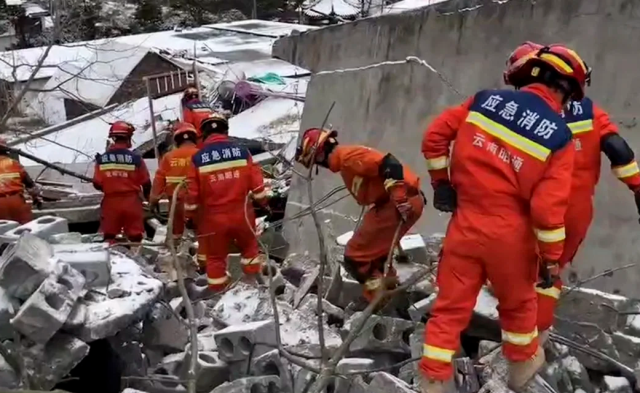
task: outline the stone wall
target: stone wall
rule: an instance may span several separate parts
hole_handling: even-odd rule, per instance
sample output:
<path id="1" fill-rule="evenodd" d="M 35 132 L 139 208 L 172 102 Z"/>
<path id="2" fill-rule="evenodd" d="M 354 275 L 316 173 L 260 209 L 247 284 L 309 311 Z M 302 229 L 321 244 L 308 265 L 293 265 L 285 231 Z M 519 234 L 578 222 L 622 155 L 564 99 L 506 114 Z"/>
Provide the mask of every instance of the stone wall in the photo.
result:
<path id="1" fill-rule="evenodd" d="M 274 55 L 316 72 L 364 66 L 385 61 L 401 60 L 409 56 L 419 56 L 438 70 L 464 95 L 470 95 L 482 88 L 499 87 L 506 57 L 515 46 L 526 40 L 545 42 L 564 42 L 578 50 L 595 71 L 589 95 L 609 112 L 620 127 L 620 131 L 636 151 L 640 151 L 640 138 L 636 117 L 640 110 L 640 70 L 636 62 L 640 57 L 640 3 L 629 0 L 512 0 L 502 5 L 488 1 L 452 1 L 414 12 L 362 20 L 281 39 L 274 45 Z M 423 178 L 423 190 L 432 198 L 425 166 L 420 150 L 422 134 L 431 117 L 447 106 L 459 102 L 463 99 L 442 83 L 436 74 L 417 64 L 383 66 L 361 71 L 319 74 L 313 77 L 307 95 L 302 127 L 320 126 L 332 102 L 337 102 L 328 121 L 339 130 L 341 142 L 364 144 L 397 154 L 405 162 L 411 165 Z M 584 279 L 606 268 L 634 263 L 640 259 L 640 225 L 630 192 L 610 174 L 605 158 L 602 179 L 595 196 L 596 216 L 587 240 L 576 260 L 577 278 Z M 630 296 L 640 296 L 640 267 L 616 274 L 614 279 L 599 279 L 589 285 L 607 291 L 619 290 Z M 348 198 L 333 206 L 322 218 L 333 218 L 331 233 L 339 234 L 352 228 L 361 210 Z M 290 223 L 286 230 L 294 251 L 312 250 L 316 242 L 311 219 Z M 417 228 L 423 234 L 444 231 L 447 217 L 433 210 L 430 204 Z M 341 183 L 339 177 L 322 172 L 313 183 L 315 199 Z M 306 186 L 298 179 L 292 188 L 287 214 L 292 214 L 306 203 Z M 343 214 L 354 218 L 339 218 Z"/>

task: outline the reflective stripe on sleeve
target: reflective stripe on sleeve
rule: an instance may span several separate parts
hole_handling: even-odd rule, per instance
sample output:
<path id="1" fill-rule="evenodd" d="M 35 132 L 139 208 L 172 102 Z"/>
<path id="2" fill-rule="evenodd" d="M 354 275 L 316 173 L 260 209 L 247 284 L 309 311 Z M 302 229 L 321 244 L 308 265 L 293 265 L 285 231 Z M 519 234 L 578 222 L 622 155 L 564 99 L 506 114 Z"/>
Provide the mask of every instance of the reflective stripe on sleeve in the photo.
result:
<path id="1" fill-rule="evenodd" d="M 640 170 L 636 161 L 635 160 L 627 165 L 611 168 L 616 177 L 620 179 L 623 179 L 640 173 Z"/>
<path id="2" fill-rule="evenodd" d="M 0 174 L 0 179 L 8 179 L 19 178 L 21 177 L 20 173 L 16 172 L 12 172 L 10 173 L 4 173 Z"/>
<path id="3" fill-rule="evenodd" d="M 448 168 L 449 165 L 447 156 L 440 156 L 442 157 L 438 157 L 431 159 L 427 159 L 427 169 L 430 170 L 436 170 Z"/>
<path id="4" fill-rule="evenodd" d="M 544 230 L 536 229 L 534 230 L 536 234 L 538 240 L 545 243 L 551 243 L 565 240 L 565 227 L 555 229 L 551 230 Z"/>
<path id="5" fill-rule="evenodd" d="M 521 333 L 509 332 L 502 329 L 502 340 L 508 343 L 519 346 L 524 346 L 529 345 L 538 335 L 537 327 L 535 330 L 529 333 Z"/>
<path id="6" fill-rule="evenodd" d="M 454 350 L 445 349 L 425 344 L 423 346 L 423 357 L 434 360 L 447 363 L 451 363 L 455 352 Z"/>
<path id="7" fill-rule="evenodd" d="M 555 287 L 551 287 L 546 289 L 535 286 L 537 287 L 535 289 L 538 294 L 556 299 L 560 299 L 561 290 Z"/>
<path id="8" fill-rule="evenodd" d="M 593 120 L 583 120 L 585 121 L 580 121 L 566 124 L 574 135 L 577 134 L 587 132 L 593 130 Z"/>

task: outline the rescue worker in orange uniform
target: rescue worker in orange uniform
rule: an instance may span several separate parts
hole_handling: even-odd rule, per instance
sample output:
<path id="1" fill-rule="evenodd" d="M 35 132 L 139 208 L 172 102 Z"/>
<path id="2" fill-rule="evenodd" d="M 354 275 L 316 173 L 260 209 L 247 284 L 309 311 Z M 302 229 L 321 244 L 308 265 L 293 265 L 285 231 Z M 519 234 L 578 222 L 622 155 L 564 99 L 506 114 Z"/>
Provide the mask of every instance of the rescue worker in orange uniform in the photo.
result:
<path id="1" fill-rule="evenodd" d="M 309 169 L 313 165 L 318 165 L 340 174 L 347 188 L 360 206 L 372 206 L 363 217 L 361 224 L 347 244 L 344 256 L 344 267 L 363 287 L 363 297 L 369 302 L 374 298 L 377 291 L 384 289 L 392 289 L 398 282 L 395 270 L 391 266 L 385 278 L 385 266 L 390 250 L 398 244 L 392 244 L 397 227 L 401 226 L 396 242 L 415 224 L 422 214 L 425 202 L 424 197 L 420 190 L 420 181 L 415 173 L 390 153 L 386 154 L 366 146 L 343 146 L 338 144 L 336 131 L 313 128 L 305 131 L 296 154 L 296 160 Z"/>
<path id="2" fill-rule="evenodd" d="M 573 51 L 563 46 L 555 45 L 541 49 L 508 72 L 508 78 L 523 88 L 518 91 L 504 90 L 482 90 L 459 106 L 445 110 L 426 130 L 422 147 L 434 187 L 434 207 L 440 211 L 453 212 L 444 242 L 437 276 L 439 292 L 426 327 L 423 357 L 420 364 L 422 375 L 420 382 L 422 393 L 441 393 L 452 374 L 452 359 L 460 344 L 460 333 L 468 324 L 480 290 L 488 278 L 498 300 L 504 353 L 509 365 L 508 387 L 519 392 L 545 362 L 544 352 L 538 343 L 536 296 L 535 287 L 539 275 L 542 287 L 550 287 L 558 273 L 558 262 L 562 254 L 565 237 L 564 215 L 568 206 L 575 153 L 570 130 L 559 113 L 570 99 L 582 100 L 588 71 L 581 58 Z M 455 142 L 450 159 L 450 145 Z"/>
<path id="3" fill-rule="evenodd" d="M 162 159 L 159 167 L 155 174 L 149 203 L 152 211 L 156 210 L 160 199 L 165 195 L 171 201 L 176 188 L 181 182 L 186 181 L 187 172 L 190 165 L 192 156 L 198 151 L 197 145 L 197 130 L 189 123 L 178 123 L 174 126 L 173 139 L 175 144 L 175 148 L 164 155 Z M 174 239 L 178 240 L 182 238 L 185 226 L 184 219 L 184 197 L 186 194 L 186 185 L 179 192 L 175 207 L 173 226 L 172 230 Z"/>
<path id="4" fill-rule="evenodd" d="M 605 154 L 611 163 L 611 168 L 615 176 L 626 185 L 635 194 L 635 201 L 640 214 L 640 171 L 633 151 L 625 140 L 618 132 L 617 126 L 612 122 L 608 114 L 590 99 L 586 97 L 579 101 L 572 101 L 569 107 L 564 110 L 563 115 L 572 133 L 576 152 L 570 201 L 565 217 L 566 237 L 563 254 L 558 261 L 560 270 L 571 263 L 584 239 L 593 218 L 593 195 L 600 176 L 601 164 L 601 152 Z M 561 293 L 562 281 L 558 277 L 552 287 L 546 289 L 537 287 L 538 301 L 538 328 L 541 341 L 546 341 L 549 329 L 553 323 L 555 307 Z M 527 42 L 518 47 L 509 57 L 504 79 L 505 83 L 519 89 L 518 81 L 511 81 L 508 77 L 508 69 L 522 59 L 543 48 L 543 45 Z M 590 68 L 586 85 L 590 83 Z"/>
<path id="5" fill-rule="evenodd" d="M 219 292 L 225 289 L 229 283 L 226 260 L 233 241 L 240 250 L 242 270 L 247 275 L 260 274 L 265 258 L 260 252 L 255 232 L 255 215 L 251 199 L 266 207 L 268 202 L 261 168 L 254 163 L 248 149 L 230 140 L 228 136 L 229 127 L 226 117 L 213 113 L 209 118 L 202 121 L 201 128 L 204 139 L 204 146 L 193 155 L 188 171 L 188 191 L 185 204 L 188 229 L 197 225 L 199 243 L 204 245 L 209 289 L 214 292 Z"/>
<path id="6" fill-rule="evenodd" d="M 103 154 L 97 154 L 93 180 L 93 184 L 96 189 L 104 193 L 101 209 L 101 229 L 104 234 L 105 241 L 113 244 L 117 236 L 122 230 L 130 242 L 141 242 L 144 235 L 143 197 L 148 200 L 152 186 L 148 170 L 141 156 L 131 150 L 131 140 L 135 127 L 126 121 L 116 121 L 111 126 L 109 132 L 109 146 Z"/>
<path id="7" fill-rule="evenodd" d="M 0 219 L 5 220 L 11 220 L 23 224 L 32 220 L 33 218 L 31 205 L 26 202 L 24 196 L 25 187 L 33 199 L 34 204 L 39 205 L 41 202 L 38 195 L 38 189 L 33 181 L 19 161 L 12 158 L 6 148 L 7 144 L 6 140 L 0 138 Z"/>
<path id="8" fill-rule="evenodd" d="M 198 133 L 198 139 L 202 136 L 201 124 L 203 120 L 208 118 L 214 111 L 205 103 L 200 100 L 199 97 L 198 89 L 194 87 L 189 87 L 184 91 L 182 101 L 182 112 L 183 114 L 182 121 L 193 125 Z"/>

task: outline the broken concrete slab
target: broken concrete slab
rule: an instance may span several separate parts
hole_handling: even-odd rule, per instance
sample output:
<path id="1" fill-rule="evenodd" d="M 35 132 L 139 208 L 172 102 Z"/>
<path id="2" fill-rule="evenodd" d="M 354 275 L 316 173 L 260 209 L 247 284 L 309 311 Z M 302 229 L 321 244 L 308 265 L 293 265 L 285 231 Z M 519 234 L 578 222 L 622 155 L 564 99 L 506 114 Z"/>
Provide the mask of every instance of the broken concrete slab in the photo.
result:
<path id="1" fill-rule="evenodd" d="M 225 361 L 221 360 L 219 354 L 216 352 L 199 352 L 198 355 L 197 371 L 196 392 L 201 393 L 209 393 L 215 388 L 228 381 L 230 375 L 229 366 Z M 190 358 L 186 357 L 182 363 L 178 374 L 183 380 L 187 380 Z"/>
<path id="2" fill-rule="evenodd" d="M 627 379 L 623 377 L 616 377 L 606 375 L 608 376 L 604 376 L 604 379 L 603 383 L 604 387 L 604 391 L 614 393 L 632 393 L 632 389 Z"/>
<path id="3" fill-rule="evenodd" d="M 272 286 L 274 289 L 276 295 L 283 293 L 286 285 L 286 281 L 280 271 L 279 267 L 273 260 L 269 260 L 267 263 L 262 266 L 262 271 L 261 273 L 264 278 L 264 283 L 269 283 L 269 273 L 271 273 Z"/>
<path id="4" fill-rule="evenodd" d="M 27 300 L 32 293 L 36 290 L 49 275 L 51 271 L 51 265 L 49 260 L 53 254 L 52 247 L 45 241 L 31 234 L 25 234 L 11 247 L 3 252 L 0 262 L 0 287 L 4 288 L 8 295 L 23 300 Z"/>
<path id="5" fill-rule="evenodd" d="M 421 234 L 410 234 L 403 236 L 400 240 L 399 247 L 404 256 L 406 256 L 406 261 L 403 262 L 409 262 L 423 264 L 429 264 L 430 261 L 425 242 Z"/>
<path id="6" fill-rule="evenodd" d="M 172 375 L 163 375 L 161 374 L 157 375 L 153 374 L 149 376 L 153 380 L 148 388 L 149 393 L 186 393 L 187 391 L 186 387 L 182 383 L 179 377 Z"/>
<path id="7" fill-rule="evenodd" d="M 278 350 L 274 349 L 252 360 L 251 371 L 252 376 L 258 376 L 275 375 L 279 377 L 281 384 L 281 393 L 293 393 L 292 378 L 289 362 L 285 358 L 281 357 Z"/>
<path id="8" fill-rule="evenodd" d="M 4 358 L 0 354 L 0 387 L 7 389 L 12 390 L 16 389 L 20 387 L 20 380 L 14 369 L 8 364 Z"/>
<path id="9" fill-rule="evenodd" d="M 88 287 L 92 288 L 105 286 L 109 285 L 111 264 L 110 263 L 110 257 L 107 243 L 92 243 L 90 244 L 59 244 L 53 245 L 54 257 L 60 261 L 68 264 L 75 269 L 81 272 L 86 279 Z"/>
<path id="10" fill-rule="evenodd" d="M 78 339 L 69 335 L 58 333 L 45 345 L 38 345 L 25 349 L 24 356 L 26 369 L 31 371 L 30 376 L 37 385 L 43 389 L 50 390 L 79 363 L 89 353 L 89 346 L 85 343 Z"/>
<path id="11" fill-rule="evenodd" d="M 429 265 L 431 265 L 438 262 L 440 254 L 442 247 L 442 245 L 445 235 L 444 233 L 435 233 L 425 238 L 425 242 L 429 259 Z"/>
<path id="12" fill-rule="evenodd" d="M 143 333 L 143 342 L 145 346 L 161 349 L 167 353 L 175 353 L 183 351 L 188 341 L 189 334 L 186 322 L 181 319 L 175 309 L 175 300 L 181 301 L 183 299 L 179 298 L 173 300 L 169 306 L 172 309 L 168 309 L 165 305 L 158 303 L 154 305 L 144 322 Z"/>
<path id="13" fill-rule="evenodd" d="M 17 300 L 13 299 L 7 295 L 4 289 L 0 287 L 0 340 L 8 339 L 12 339 L 14 330 L 10 323 L 10 321 L 15 315 L 20 306 Z"/>
<path id="14" fill-rule="evenodd" d="M 342 375 L 349 373 L 366 372 L 375 369 L 375 363 L 373 359 L 359 358 L 346 358 L 348 359 L 343 359 L 336 365 L 336 372 Z M 334 378 L 332 381 L 335 392 L 356 393 L 361 385 L 357 380 L 359 376 L 354 375 L 346 378 Z"/>
<path id="15" fill-rule="evenodd" d="M 453 359 L 453 364 L 455 385 L 456 385 L 458 393 L 477 393 L 480 389 L 480 383 L 478 375 L 474 367 L 474 365 L 471 359 L 467 357 Z"/>
<path id="16" fill-rule="evenodd" d="M 479 360 L 478 364 L 483 366 L 480 377 L 485 383 L 482 389 L 489 389 L 488 392 L 505 393 L 511 392 L 506 385 L 508 370 L 508 364 L 501 351 L 495 351 Z M 520 393 L 535 393 L 548 392 L 547 383 L 538 375 L 532 380 L 522 389 Z"/>
<path id="17" fill-rule="evenodd" d="M 0 235 L 5 234 L 5 233 L 14 229 L 20 226 L 19 222 L 7 220 L 0 220 Z"/>
<path id="18" fill-rule="evenodd" d="M 371 374 L 372 380 L 369 386 L 369 392 L 374 393 L 414 393 L 410 385 L 388 373 L 384 372 L 378 372 Z"/>
<path id="19" fill-rule="evenodd" d="M 74 334 L 85 342 L 89 342 L 114 335 L 119 331 L 137 321 L 141 320 L 151 307 L 160 297 L 163 286 L 160 281 L 151 277 L 141 269 L 135 261 L 121 253 L 112 251 L 111 263 L 112 267 L 110 288 L 119 288 L 129 295 L 123 297 L 110 299 L 105 295 L 91 290 L 79 301 L 87 307 L 87 318 L 84 324 L 72 330 Z"/>
<path id="20" fill-rule="evenodd" d="M 415 331 L 415 323 L 403 319 L 384 317 L 377 315 L 372 315 L 366 322 L 358 336 L 353 342 L 350 347 L 351 352 L 363 351 L 378 352 L 410 353 L 409 340 L 410 335 Z M 363 313 L 357 312 L 345 322 L 343 333 L 347 334 L 357 322 L 363 317 Z"/>
<path id="21" fill-rule="evenodd" d="M 344 311 L 340 308 L 332 304 L 328 301 L 322 298 L 322 308 L 323 312 L 327 315 L 327 322 L 330 326 L 336 324 L 340 326 L 344 323 L 345 315 Z M 301 303 L 299 307 L 300 310 L 306 312 L 318 315 L 317 314 L 317 295 L 313 294 L 308 294 Z"/>
<path id="22" fill-rule="evenodd" d="M 210 393 L 253 393 L 257 392 L 272 393 L 279 393 L 281 384 L 279 377 L 275 376 L 261 376 L 259 377 L 249 377 L 236 380 L 232 382 L 228 382 L 219 386 Z"/>
<path id="23" fill-rule="evenodd" d="M 247 359 L 251 353 L 255 357 L 265 353 L 272 349 L 276 344 L 275 333 L 275 326 L 273 321 L 260 321 L 248 323 L 241 325 L 230 326 L 217 332 L 214 336 L 222 359 L 228 362 L 238 361 Z"/>
<path id="24" fill-rule="evenodd" d="M 57 268 L 57 272 L 46 279 L 21 307 L 15 317 L 11 319 L 11 325 L 22 334 L 28 337 L 36 343 L 44 344 L 61 328 L 69 316 L 84 285 L 84 277 L 79 273 L 65 264 L 59 264 Z"/>
<path id="25" fill-rule="evenodd" d="M 298 308 L 299 305 L 303 299 L 309 292 L 314 285 L 316 285 L 316 280 L 318 279 L 320 270 L 319 271 L 319 267 L 317 267 L 307 274 L 303 275 L 302 281 L 299 287 L 294 296 L 293 305 L 294 308 Z"/>
<path id="26" fill-rule="evenodd" d="M 62 233 L 53 235 L 49 237 L 48 241 L 52 244 L 75 244 L 82 243 L 82 234 L 77 232 L 71 232 L 67 233 Z"/>
<path id="27" fill-rule="evenodd" d="M 55 216 L 42 216 L 27 223 L 8 231 L 0 236 L 4 241 L 13 242 L 17 241 L 24 233 L 29 233 L 44 240 L 48 240 L 50 236 L 63 233 L 68 233 L 69 231 L 67 219 Z"/>

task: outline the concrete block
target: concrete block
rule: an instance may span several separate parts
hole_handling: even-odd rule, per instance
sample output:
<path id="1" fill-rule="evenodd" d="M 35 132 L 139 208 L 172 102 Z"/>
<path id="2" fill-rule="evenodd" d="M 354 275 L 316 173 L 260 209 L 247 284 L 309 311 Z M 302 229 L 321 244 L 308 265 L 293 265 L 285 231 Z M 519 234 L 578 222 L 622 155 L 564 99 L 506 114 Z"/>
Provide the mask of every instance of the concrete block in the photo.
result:
<path id="1" fill-rule="evenodd" d="M 176 298 L 170 302 L 171 311 L 167 307 L 161 304 L 154 305 L 151 312 L 144 322 L 143 335 L 143 342 L 145 346 L 156 347 L 163 350 L 168 353 L 181 352 L 185 347 L 188 341 L 189 334 L 186 322 L 179 317 L 176 300 L 181 304 L 182 298 Z"/>
<path id="2" fill-rule="evenodd" d="M 198 357 L 197 370 L 198 376 L 196 384 L 196 391 L 199 393 L 209 393 L 215 388 L 228 381 L 230 376 L 229 365 L 220 359 L 218 352 L 199 352 Z M 180 371 L 180 375 L 183 380 L 187 379 L 190 358 L 187 357 L 183 362 Z"/>
<path id="3" fill-rule="evenodd" d="M 399 244 L 401 250 L 403 254 L 407 256 L 407 262 L 410 262 L 424 264 L 429 264 L 430 259 L 429 258 L 425 242 L 423 238 L 420 234 L 410 234 L 402 237 Z"/>
<path id="4" fill-rule="evenodd" d="M 383 372 L 377 372 L 372 374 L 372 379 L 369 388 L 369 393 L 415 393 L 408 384 L 396 377 L 390 374 Z"/>
<path id="5" fill-rule="evenodd" d="M 346 359 L 342 359 L 338 364 L 336 368 L 337 373 L 343 374 L 353 372 L 363 372 L 371 370 L 375 367 L 375 363 L 373 359 L 357 358 L 348 358 Z M 355 393 L 359 391 L 359 384 L 355 382 L 359 376 L 350 376 L 346 378 L 334 378 L 327 390 L 330 391 L 332 387 L 334 392 Z"/>
<path id="6" fill-rule="evenodd" d="M 59 333 L 52 337 L 46 345 L 36 345 L 25 350 L 24 355 L 26 368 L 33 371 L 32 378 L 35 378 L 34 383 L 41 388 L 45 390 L 50 390 L 79 363 L 89 353 L 89 346 L 80 340 L 72 336 Z"/>
<path id="7" fill-rule="evenodd" d="M 219 331 L 214 335 L 219 351 L 221 359 L 230 362 L 243 360 L 248 358 L 250 353 L 255 357 L 259 356 L 271 350 L 273 347 L 257 344 L 255 343 L 262 343 L 276 345 L 275 334 L 275 326 L 273 320 L 254 322 L 239 325 L 231 326 Z"/>
<path id="8" fill-rule="evenodd" d="M 327 323 L 330 325 L 338 324 L 336 325 L 342 326 L 344 322 L 345 316 L 345 312 L 340 308 L 332 304 L 326 300 L 322 298 L 322 308 L 323 312 L 327 315 Z M 317 316 L 317 301 L 318 297 L 314 294 L 308 294 L 304 299 L 298 309 L 302 312 L 311 313 Z"/>
<path id="9" fill-rule="evenodd" d="M 186 387 L 180 382 L 180 378 L 176 376 L 170 375 L 155 375 L 153 374 L 149 376 L 155 380 L 150 384 L 148 389 L 150 393 L 186 393 L 187 391 Z"/>
<path id="10" fill-rule="evenodd" d="M 21 225 L 17 222 L 8 220 L 0 220 L 0 235 L 4 234 L 9 231 L 14 229 L 20 226 Z"/>
<path id="11" fill-rule="evenodd" d="M 297 308 L 302 300 L 316 283 L 319 273 L 319 267 L 315 267 L 310 273 L 304 275 L 298 289 L 294 295 L 293 306 L 295 308 Z"/>
<path id="12" fill-rule="evenodd" d="M 44 240 L 48 240 L 53 235 L 69 232 L 68 223 L 67 219 L 55 216 L 43 216 L 38 218 L 11 230 L 3 234 L 2 238 L 10 242 L 17 241 L 24 233 L 29 233 Z"/>
<path id="13" fill-rule="evenodd" d="M 71 332 L 83 341 L 88 342 L 112 336 L 121 330 L 141 320 L 160 297 L 163 286 L 159 280 L 151 277 L 132 259 L 122 254 L 114 252 L 111 258 L 112 267 L 110 288 L 120 288 L 127 296 L 120 297 L 111 299 L 97 291 L 90 291 L 80 300 L 87 308 L 87 317 L 84 324 L 75 328 Z"/>
<path id="14" fill-rule="evenodd" d="M 278 350 L 274 349 L 254 359 L 251 366 L 251 374 L 254 376 L 258 376 L 275 375 L 279 377 L 281 384 L 281 393 L 293 393 L 292 378 L 290 366 L 289 362 L 284 358 L 280 356 Z"/>
<path id="15" fill-rule="evenodd" d="M 53 254 L 52 248 L 47 242 L 32 235 L 26 234 L 19 239 L 15 244 L 4 252 L 0 261 L 0 287 L 4 288 L 8 295 L 25 301 L 42 283 L 51 271 L 51 265 L 49 259 Z"/>
<path id="16" fill-rule="evenodd" d="M 48 241 L 52 244 L 73 244 L 82 243 L 82 234 L 77 232 L 71 232 L 67 233 L 62 233 L 53 235 L 49 237 Z"/>
<path id="17" fill-rule="evenodd" d="M 281 392 L 281 383 L 279 377 L 275 376 L 262 376 L 258 377 L 249 377 L 229 382 L 219 386 L 210 393 L 254 393 L 258 392 L 271 393 L 277 393 Z"/>
<path id="18" fill-rule="evenodd" d="M 153 243 L 165 243 L 167 235 L 167 230 L 166 226 L 161 226 L 156 229 L 154 236 L 152 240 Z"/>
<path id="19" fill-rule="evenodd" d="M 401 319 L 372 315 L 366 322 L 359 335 L 353 342 L 350 347 L 350 352 L 363 351 L 405 353 L 410 353 L 409 341 L 410 335 L 415 331 L 415 325 L 413 322 Z M 347 334 L 351 329 L 364 314 L 358 311 L 346 322 L 342 333 Z"/>
<path id="20" fill-rule="evenodd" d="M 11 320 L 11 324 L 15 329 L 35 342 L 44 344 L 61 328 L 69 316 L 84 285 L 84 277 L 64 263 L 57 267 L 57 273 L 46 279 L 36 291 L 21 307 L 15 317 Z"/>
<path id="21" fill-rule="evenodd" d="M 87 287 L 91 288 L 108 286 L 110 279 L 110 273 L 111 267 L 110 260 L 110 256 L 107 243 L 99 243 L 83 244 L 59 244 L 53 245 L 54 257 L 60 261 L 68 264 L 75 269 L 82 273 L 86 280 Z"/>
<path id="22" fill-rule="evenodd" d="M 14 330 L 10 323 L 11 318 L 13 318 L 20 305 L 16 300 L 9 297 L 6 293 L 4 289 L 0 287 L 0 340 L 13 339 L 13 334 Z"/>

